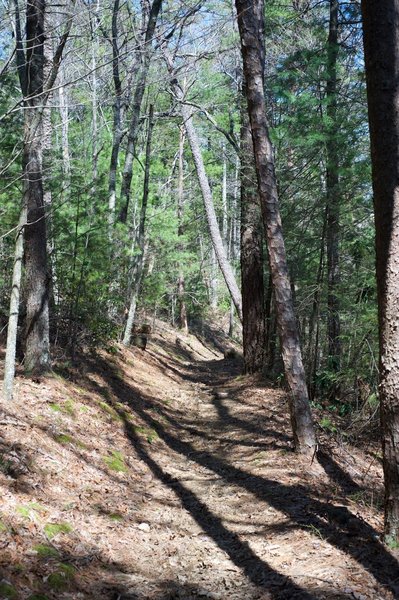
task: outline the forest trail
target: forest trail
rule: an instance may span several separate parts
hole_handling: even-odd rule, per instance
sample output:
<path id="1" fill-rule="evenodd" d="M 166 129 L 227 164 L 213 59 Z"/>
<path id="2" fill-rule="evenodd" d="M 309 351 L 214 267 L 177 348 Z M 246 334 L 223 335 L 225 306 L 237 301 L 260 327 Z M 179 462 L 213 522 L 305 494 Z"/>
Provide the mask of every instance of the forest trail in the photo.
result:
<path id="1" fill-rule="evenodd" d="M 223 340 L 183 335 L 160 323 L 145 353 L 137 349 L 85 355 L 77 368 L 61 364 L 58 376 L 42 381 L 18 380 L 18 398 L 14 405 L 2 408 L 0 446 L 0 532 L 0 598 L 85 598 L 116 600 L 160 600 L 209 598 L 222 600 L 331 599 L 379 600 L 399 597 L 399 571 L 397 557 L 378 542 L 383 516 L 374 506 L 381 488 L 381 471 L 370 453 L 340 447 L 325 435 L 319 459 L 325 471 L 321 474 L 292 453 L 285 393 L 240 375 L 240 360 L 224 360 L 220 350 Z"/>

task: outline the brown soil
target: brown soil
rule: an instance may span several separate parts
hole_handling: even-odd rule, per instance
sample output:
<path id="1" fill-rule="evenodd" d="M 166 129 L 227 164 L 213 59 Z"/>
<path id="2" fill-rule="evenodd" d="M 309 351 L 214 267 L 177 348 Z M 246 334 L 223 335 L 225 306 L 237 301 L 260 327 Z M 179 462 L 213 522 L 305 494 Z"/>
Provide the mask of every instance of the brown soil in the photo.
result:
<path id="1" fill-rule="evenodd" d="M 320 462 L 306 463 L 292 453 L 285 393 L 240 375 L 241 361 L 222 359 L 223 341 L 181 335 L 160 322 L 145 352 L 137 349 L 84 355 L 77 366 L 62 365 L 58 375 L 37 382 L 18 377 L 16 401 L 1 407 L 0 462 L 0 598 L 152 600 L 208 598 L 232 600 L 269 599 L 390 599 L 399 597 L 398 557 L 381 543 L 381 469 L 376 449 L 358 450 L 321 432 Z"/>

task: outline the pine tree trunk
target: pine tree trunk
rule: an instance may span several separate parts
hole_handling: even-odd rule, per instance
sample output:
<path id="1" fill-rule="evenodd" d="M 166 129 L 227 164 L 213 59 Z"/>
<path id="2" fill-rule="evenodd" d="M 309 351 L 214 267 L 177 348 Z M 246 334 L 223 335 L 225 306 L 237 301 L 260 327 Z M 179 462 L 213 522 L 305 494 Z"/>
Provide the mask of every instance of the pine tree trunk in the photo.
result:
<path id="1" fill-rule="evenodd" d="M 25 352 L 25 370 L 30 373 L 42 373 L 50 368 L 49 325 L 49 278 L 47 260 L 47 246 L 46 215 L 43 190 L 42 161 L 42 118 L 36 118 L 36 110 L 40 110 L 43 100 L 39 95 L 43 90 L 44 66 L 44 22 L 45 0 L 30 0 L 27 5 L 27 24 L 26 28 L 27 46 L 26 56 L 28 89 L 27 108 L 25 112 L 25 131 L 23 164 L 25 169 L 23 174 L 27 189 L 27 224 L 25 228 L 25 258 L 27 306 Z"/>
<path id="2" fill-rule="evenodd" d="M 247 108 L 243 105 L 241 129 L 241 283 L 243 310 L 243 341 L 244 369 L 246 373 L 262 372 L 264 365 L 264 358 L 266 347 L 266 333 L 263 264 L 263 249 L 261 225 L 261 215 L 252 139 Z"/>
<path id="3" fill-rule="evenodd" d="M 290 390 L 290 409 L 295 448 L 297 452 L 313 456 L 316 446 L 316 442 L 302 360 L 299 336 L 295 317 L 279 208 L 273 153 L 267 122 L 263 84 L 263 10 L 256 12 L 252 0 L 236 0 L 236 5 L 241 42 L 248 108 L 251 126 L 262 214 L 269 255 L 269 261 L 274 290 L 278 325 L 286 377 Z"/>
<path id="4" fill-rule="evenodd" d="M 45 0 L 34 0 L 27 2 L 26 21 L 26 55 L 23 43 L 18 0 L 15 0 L 16 63 L 21 90 L 24 101 L 24 131 L 22 163 L 24 192 L 15 252 L 5 366 L 5 378 L 4 387 L 5 397 L 11 400 L 15 367 L 15 362 L 20 289 L 21 285 L 23 252 L 25 247 L 26 285 L 27 308 L 25 340 L 25 364 L 27 371 L 40 373 L 49 369 L 50 365 L 49 342 L 49 319 L 48 310 L 49 280 L 47 272 L 47 245 L 44 198 L 42 180 L 42 144 L 43 114 L 49 94 L 56 80 L 66 42 L 68 38 L 72 22 L 72 17 L 68 20 L 55 53 L 44 91 L 44 48 Z M 71 8 L 75 7 L 76 0 L 70 3 Z M 24 240 L 21 234 L 24 226 Z"/>
<path id="5" fill-rule="evenodd" d="M 372 170 L 376 235 L 376 256 L 380 343 L 380 392 L 383 462 L 385 481 L 385 538 L 388 543 L 399 544 L 399 322 L 399 121 L 398 110 L 399 78 L 399 0 L 387 0 L 383 3 L 372 0 L 362 0 L 364 43 L 371 143 Z"/>
<path id="6" fill-rule="evenodd" d="M 338 0 L 330 0 L 330 12 L 328 46 L 327 75 L 327 82 L 326 93 L 328 122 L 326 147 L 327 155 L 326 189 L 327 193 L 327 277 L 328 281 L 327 308 L 328 366 L 336 375 L 340 369 L 341 352 L 340 331 L 340 324 L 338 288 L 340 279 L 339 264 L 339 222 L 340 202 L 339 179 L 339 152 L 337 138 L 338 123 L 337 118 L 337 67 L 338 45 L 338 16 L 339 4 Z M 334 383 L 330 391 L 330 395 L 333 400 L 339 396 L 339 383 Z"/>

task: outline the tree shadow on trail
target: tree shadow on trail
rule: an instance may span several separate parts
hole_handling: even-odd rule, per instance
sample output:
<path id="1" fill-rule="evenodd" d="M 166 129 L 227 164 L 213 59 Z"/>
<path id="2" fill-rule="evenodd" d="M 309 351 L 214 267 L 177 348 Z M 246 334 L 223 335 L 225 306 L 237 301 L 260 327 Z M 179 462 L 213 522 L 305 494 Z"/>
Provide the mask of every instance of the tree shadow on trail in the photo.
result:
<path id="1" fill-rule="evenodd" d="M 154 407 L 154 399 L 149 398 L 128 384 L 113 371 L 109 363 L 97 356 L 95 360 L 89 361 L 90 370 L 97 371 L 107 384 L 120 402 L 128 406 L 150 427 L 155 430 L 160 439 L 173 451 L 220 476 L 226 483 L 239 486 L 257 498 L 283 513 L 301 530 L 312 532 L 354 559 L 372 574 L 378 582 L 393 592 L 395 598 L 399 598 L 399 564 L 378 540 L 376 532 L 370 525 L 352 513 L 344 506 L 338 506 L 311 496 L 310 491 L 301 485 L 286 485 L 281 482 L 250 473 L 205 450 L 197 450 L 191 443 L 178 439 L 165 424 L 165 416 L 171 425 L 177 426 L 170 412 L 162 403 L 157 404 L 157 416 L 147 410 Z M 140 458 L 146 463 L 157 478 L 174 491 L 185 508 L 202 528 L 230 558 L 232 562 L 243 570 L 250 581 L 270 593 L 272 599 L 297 598 L 309 599 L 317 597 L 301 588 L 288 578 L 274 570 L 254 553 L 246 542 L 240 539 L 239 535 L 228 530 L 220 519 L 211 512 L 210 508 L 180 482 L 164 471 L 154 459 L 127 420 L 124 412 L 120 411 L 128 435 Z"/>
<path id="2" fill-rule="evenodd" d="M 329 453 L 322 449 L 317 454 L 318 461 L 322 466 L 325 471 L 334 482 L 338 484 L 343 494 L 351 494 L 358 492 L 362 489 L 338 463 L 333 458 Z"/>

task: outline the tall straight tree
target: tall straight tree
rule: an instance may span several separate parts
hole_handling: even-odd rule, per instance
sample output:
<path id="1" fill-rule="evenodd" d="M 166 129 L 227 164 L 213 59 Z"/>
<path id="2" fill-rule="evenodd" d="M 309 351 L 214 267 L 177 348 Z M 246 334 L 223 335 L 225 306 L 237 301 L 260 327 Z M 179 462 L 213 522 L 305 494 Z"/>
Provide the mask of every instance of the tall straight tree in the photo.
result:
<path id="1" fill-rule="evenodd" d="M 22 86 L 26 104 L 23 163 L 23 172 L 26 194 L 27 221 L 25 231 L 26 320 L 25 349 L 25 370 L 30 373 L 42 373 L 50 368 L 49 315 L 49 300 L 50 278 L 48 266 L 47 247 L 46 209 L 44 200 L 42 167 L 43 151 L 43 116 L 45 107 L 57 77 L 66 43 L 71 29 L 72 15 L 67 16 L 64 28 L 45 79 L 45 59 L 44 55 L 45 37 L 45 18 L 46 0 L 28 0 L 26 11 L 26 35 L 25 82 Z M 77 0 L 72 0 L 66 7 L 72 10 Z"/>
<path id="2" fill-rule="evenodd" d="M 304 454 L 313 456 L 316 446 L 316 439 L 311 414 L 298 330 L 294 312 L 292 293 L 289 277 L 285 247 L 279 210 L 273 151 L 270 139 L 266 110 L 263 82 L 264 36 L 264 14 L 262 2 L 255 3 L 251 0 L 236 0 L 236 5 L 241 43 L 248 109 L 251 127 L 262 214 L 269 255 L 269 262 L 274 290 L 278 325 L 286 377 L 290 390 L 289 400 L 291 420 L 296 451 Z"/>
<path id="3" fill-rule="evenodd" d="M 254 373 L 262 371 L 264 364 L 264 359 L 266 348 L 266 333 L 263 262 L 263 241 L 262 237 L 260 207 L 251 133 L 247 108 L 243 103 L 241 114 L 241 223 L 241 279 L 243 322 L 243 342 L 244 368 L 246 373 Z M 245 85 L 243 91 L 245 95 Z"/>
<path id="4" fill-rule="evenodd" d="M 256 179 L 255 160 L 247 106 L 245 84 L 243 83 L 242 88 L 241 111 L 241 127 L 240 131 L 241 145 L 241 264 L 241 272 L 242 312 L 242 342 L 244 354 L 244 369 L 246 373 L 259 373 L 264 367 L 264 361 L 266 353 L 266 330 L 264 282 L 263 268 L 264 264 L 262 228 L 258 190 L 258 184 Z M 260 18 L 263 8 L 263 0 L 254 0 L 254 10 L 261 28 L 265 20 Z M 265 52 L 264 45 L 264 30 L 259 37 L 263 65 Z"/>
<path id="5" fill-rule="evenodd" d="M 339 304 L 338 288 L 340 276 L 339 269 L 339 222 L 340 202 L 339 179 L 339 153 L 337 135 L 338 128 L 337 111 L 337 68 L 338 46 L 338 16 L 339 4 L 338 0 L 330 0 L 330 7 L 329 30 L 327 49 L 327 78 L 326 93 L 328 126 L 327 124 L 326 159 L 327 164 L 326 181 L 327 203 L 327 270 L 328 286 L 327 303 L 328 315 L 327 319 L 328 353 L 329 368 L 335 373 L 339 373 L 341 353 Z M 339 387 L 336 383 L 330 391 L 332 396 L 339 396 Z"/>
<path id="6" fill-rule="evenodd" d="M 184 217 L 184 155 L 185 133 L 184 124 L 180 128 L 179 143 L 178 166 L 178 177 L 177 206 L 178 236 L 181 239 L 184 235 L 184 225 L 183 221 Z M 179 326 L 187 335 L 188 329 L 187 311 L 185 297 L 185 281 L 183 267 L 179 263 L 178 270 L 177 295 L 178 299 L 179 321 Z M 184 250 L 184 242 L 179 242 L 178 247 L 178 251 L 181 252 Z"/>
<path id="7" fill-rule="evenodd" d="M 38 117 L 43 102 L 44 60 L 44 45 L 45 41 L 44 24 L 45 0 L 31 0 L 27 2 L 26 17 L 26 77 L 27 87 L 23 165 L 25 183 L 26 187 L 27 224 L 25 228 L 26 307 L 26 330 L 25 367 L 28 372 L 42 372 L 50 369 L 49 324 L 49 277 L 47 261 L 47 246 L 46 217 L 43 190 L 42 163 L 42 118 Z"/>
<path id="8" fill-rule="evenodd" d="M 24 130 L 22 163 L 24 191 L 16 245 L 8 327 L 4 382 L 4 395 L 7 400 L 12 399 L 16 348 L 20 290 L 22 277 L 22 259 L 25 244 L 26 298 L 25 367 L 28 372 L 41 373 L 50 368 L 49 325 L 49 276 L 47 262 L 46 210 L 44 200 L 42 166 L 43 143 L 42 136 L 44 110 L 58 73 L 63 53 L 72 26 L 72 15 L 68 15 L 61 37 L 45 77 L 44 53 L 45 35 L 45 0 L 28 0 L 26 10 L 26 51 L 23 43 L 18 0 L 15 1 L 16 62 L 24 105 Z M 74 8 L 76 0 L 72 0 L 68 8 Z M 24 230 L 24 243 L 21 235 Z"/>
<path id="9" fill-rule="evenodd" d="M 380 363 L 380 392 L 383 462 L 385 481 L 385 538 L 388 543 L 399 544 L 399 117 L 398 108 L 399 86 L 399 0 L 387 0 L 383 3 L 377 0 L 362 0 L 363 29 L 370 130 L 376 237 L 376 260 L 379 321 Z"/>

